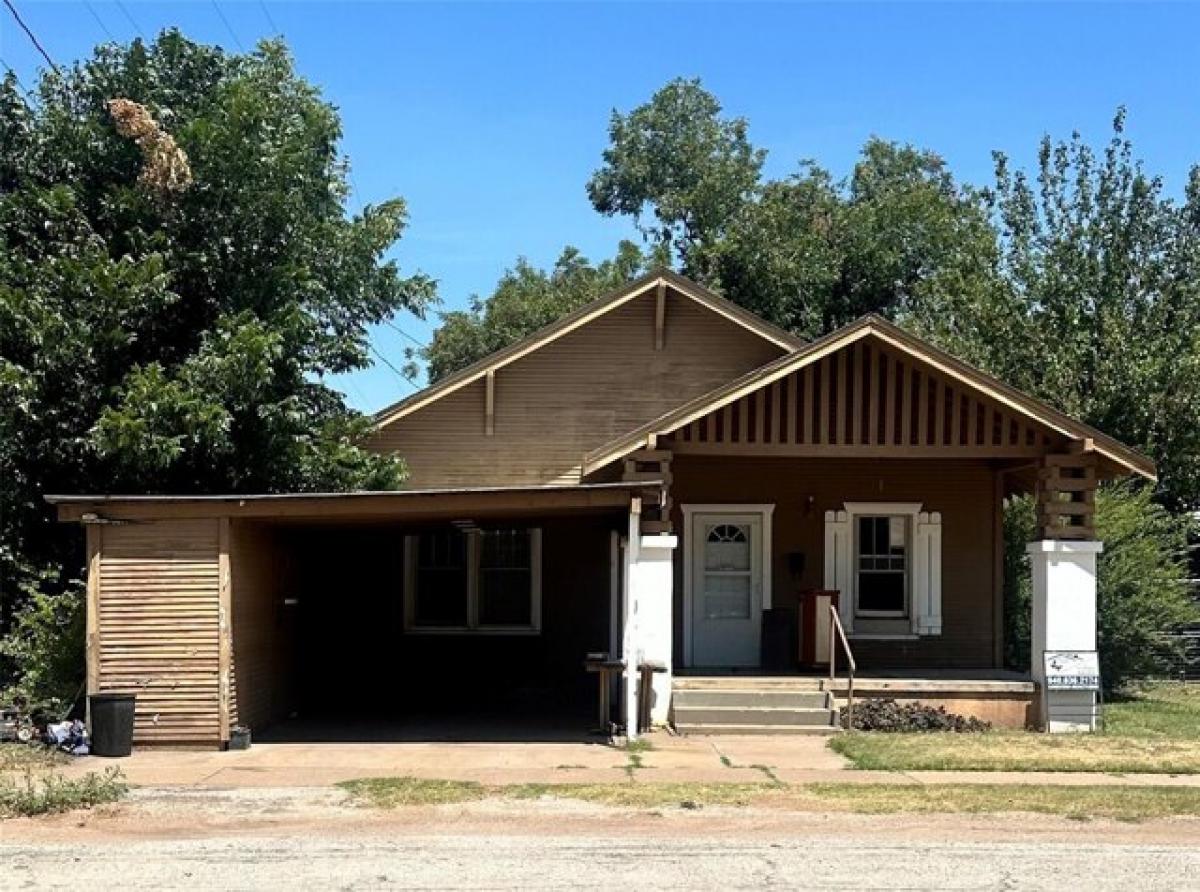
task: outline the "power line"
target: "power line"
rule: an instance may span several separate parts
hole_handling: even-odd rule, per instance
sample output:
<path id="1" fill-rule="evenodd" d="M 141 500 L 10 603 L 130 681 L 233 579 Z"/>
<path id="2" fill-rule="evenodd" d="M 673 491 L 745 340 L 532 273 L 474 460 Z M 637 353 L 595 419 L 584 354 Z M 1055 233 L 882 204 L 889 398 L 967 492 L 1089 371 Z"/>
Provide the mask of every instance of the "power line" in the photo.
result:
<path id="1" fill-rule="evenodd" d="M 11 66 L 0 56 L 0 63 L 8 72 L 12 74 L 18 85 L 23 90 L 28 91 L 16 70 Z"/>
<path id="2" fill-rule="evenodd" d="M 384 323 L 413 343 L 422 348 L 426 347 L 427 345 L 402 329 L 390 320 L 384 319 Z"/>
<path id="3" fill-rule="evenodd" d="M 259 6 L 273 32 L 277 35 L 282 34 L 282 31 L 278 27 L 263 0 L 259 0 Z"/>
<path id="4" fill-rule="evenodd" d="M 145 34 L 124 5 L 120 0 L 115 0 L 117 6 L 131 25 L 140 36 L 145 40 Z"/>
<path id="5" fill-rule="evenodd" d="M 405 383 L 415 390 L 421 390 L 412 378 L 406 375 L 395 366 L 391 364 L 391 360 L 387 359 L 384 354 L 379 352 L 369 340 L 366 348 L 376 355 L 380 362 L 396 373 L 396 377 L 401 379 Z"/>
<path id="6" fill-rule="evenodd" d="M 19 25 L 24 31 L 38 51 L 57 75 L 62 73 L 37 38 L 23 20 L 16 9 L 11 0 L 2 0 L 6 5 Z"/>
<path id="7" fill-rule="evenodd" d="M 244 47 L 241 42 L 229 21 L 221 9 L 216 0 L 211 0 L 211 4 L 219 16 L 232 37 L 239 50 L 245 52 Z"/>
<path id="8" fill-rule="evenodd" d="M 103 21 L 93 6 L 88 0 L 84 0 L 84 4 L 96 22 L 112 42 L 118 42 L 116 37 Z"/>

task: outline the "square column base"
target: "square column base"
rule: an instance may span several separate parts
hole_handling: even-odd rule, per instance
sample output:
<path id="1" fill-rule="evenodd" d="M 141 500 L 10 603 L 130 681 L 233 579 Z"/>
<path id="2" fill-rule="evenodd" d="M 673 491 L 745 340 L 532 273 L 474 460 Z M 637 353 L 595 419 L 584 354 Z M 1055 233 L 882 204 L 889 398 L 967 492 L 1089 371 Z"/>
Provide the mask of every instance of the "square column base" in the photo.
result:
<path id="1" fill-rule="evenodd" d="M 1095 691 L 1054 690 L 1043 692 L 1047 725 L 1046 730 L 1050 733 L 1088 733 L 1096 730 L 1098 717 L 1097 695 Z"/>

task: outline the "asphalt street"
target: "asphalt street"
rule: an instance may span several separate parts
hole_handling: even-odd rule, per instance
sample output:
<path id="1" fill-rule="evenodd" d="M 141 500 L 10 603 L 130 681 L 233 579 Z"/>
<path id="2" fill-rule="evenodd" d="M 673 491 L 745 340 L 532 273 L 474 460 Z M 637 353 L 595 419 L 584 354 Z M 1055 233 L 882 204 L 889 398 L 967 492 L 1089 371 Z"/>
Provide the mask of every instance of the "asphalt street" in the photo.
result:
<path id="1" fill-rule="evenodd" d="M 1200 839 L 1197 847 L 1115 844 L 902 842 L 874 842 L 867 838 L 764 838 L 732 834 L 726 837 L 684 838 L 652 835 L 641 839 L 479 835 L 346 839 L 306 836 L 280 839 L 239 837 L 108 843 L 17 845 L 0 844 L 0 888 L 157 889 L 526 889 L 601 888 L 709 889 L 786 888 L 790 889 L 1103 890 L 1200 889 Z"/>

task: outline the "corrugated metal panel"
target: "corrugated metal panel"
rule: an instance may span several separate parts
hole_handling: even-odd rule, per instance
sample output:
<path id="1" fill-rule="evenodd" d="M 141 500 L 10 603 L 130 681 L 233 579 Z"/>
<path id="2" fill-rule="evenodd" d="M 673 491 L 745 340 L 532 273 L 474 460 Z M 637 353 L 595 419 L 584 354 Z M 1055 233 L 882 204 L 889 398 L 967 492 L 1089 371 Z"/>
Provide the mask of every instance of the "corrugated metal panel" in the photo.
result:
<path id="1" fill-rule="evenodd" d="M 218 521 L 197 519 L 102 527 L 99 567 L 99 690 L 137 693 L 135 743 L 215 743 L 219 741 L 218 694 L 219 594 Z"/>

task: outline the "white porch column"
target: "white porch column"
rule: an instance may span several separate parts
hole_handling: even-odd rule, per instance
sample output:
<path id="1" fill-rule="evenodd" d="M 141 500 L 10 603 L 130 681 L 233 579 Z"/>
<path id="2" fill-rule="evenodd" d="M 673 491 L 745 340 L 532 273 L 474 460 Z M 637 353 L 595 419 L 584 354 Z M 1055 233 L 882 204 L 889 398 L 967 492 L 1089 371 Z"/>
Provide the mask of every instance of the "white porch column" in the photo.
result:
<path id="1" fill-rule="evenodd" d="M 637 561 L 632 572 L 638 615 L 638 632 L 639 662 L 652 661 L 665 665 L 667 672 L 653 674 L 653 696 L 650 713 L 652 723 L 658 725 L 667 723 L 672 688 L 673 612 L 673 556 L 679 540 L 673 535 L 642 535 L 640 541 Z"/>
<path id="2" fill-rule="evenodd" d="M 640 512 L 631 511 L 628 544 L 625 550 L 625 575 L 624 628 L 622 655 L 626 663 L 622 716 L 628 737 L 633 740 L 637 735 L 639 665 L 645 661 L 661 662 L 668 671 L 654 674 L 650 720 L 655 724 L 665 723 L 668 717 L 672 682 L 672 650 L 673 556 L 678 540 L 674 535 L 641 535 L 640 530 Z"/>
<path id="3" fill-rule="evenodd" d="M 1092 691 L 1045 691 L 1044 651 L 1095 651 L 1097 643 L 1097 593 L 1096 574 L 1097 556 L 1103 549 L 1103 543 L 1098 541 L 1039 540 L 1027 544 L 1032 573 L 1031 672 L 1041 686 L 1047 730 L 1052 733 L 1096 730 L 1096 693 Z"/>

